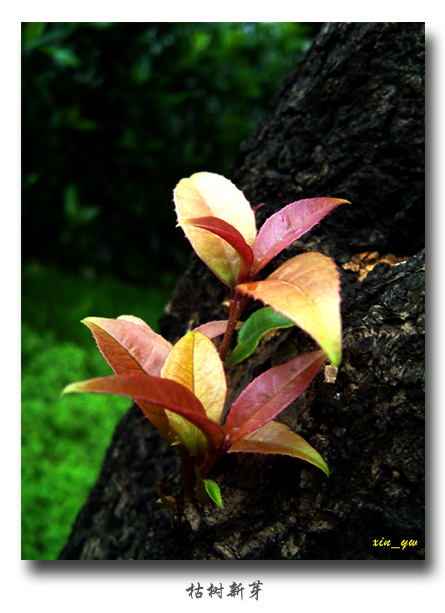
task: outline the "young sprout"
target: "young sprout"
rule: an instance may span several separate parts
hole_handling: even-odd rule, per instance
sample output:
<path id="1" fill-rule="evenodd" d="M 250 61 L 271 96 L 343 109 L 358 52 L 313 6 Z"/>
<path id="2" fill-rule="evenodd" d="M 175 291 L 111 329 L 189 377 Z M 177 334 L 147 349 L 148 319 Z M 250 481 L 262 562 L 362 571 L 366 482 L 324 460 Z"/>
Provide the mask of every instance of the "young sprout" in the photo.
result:
<path id="1" fill-rule="evenodd" d="M 310 229 L 335 207 L 348 201 L 332 198 L 314 198 L 291 203 L 268 219 L 258 233 L 253 210 L 241 191 L 223 176 L 204 172 L 180 181 L 173 193 L 178 221 L 198 255 L 230 290 L 230 310 L 228 320 L 209 322 L 190 332 L 173 345 L 137 317 L 124 315 L 116 319 L 89 317 L 82 321 L 91 331 L 102 354 L 114 372 L 113 376 L 98 378 L 67 385 L 63 393 L 84 392 L 116 394 L 132 398 L 164 438 L 177 447 L 183 467 L 185 498 L 223 505 L 218 484 L 207 476 L 217 460 L 226 453 L 283 454 L 299 458 L 316 466 L 329 476 L 326 462 L 303 438 L 275 419 L 287 407 L 302 394 L 327 360 L 338 367 L 341 361 L 340 283 L 336 264 L 329 258 L 317 252 L 304 253 L 289 259 L 264 280 L 257 280 L 257 275 L 275 256 Z M 265 371 L 251 382 L 231 405 L 224 421 L 227 392 L 226 369 L 250 357 L 264 333 L 296 325 L 314 339 L 321 349 L 295 357 L 288 362 Z M 251 298 L 262 301 L 267 307 L 257 310 L 241 326 L 240 317 Z M 160 499 L 176 513 L 178 508 L 175 500 L 163 494 L 159 484 Z M 229 356 L 232 335 L 239 329 L 237 345 Z M 213 341 L 220 334 L 223 338 L 218 352 Z"/>

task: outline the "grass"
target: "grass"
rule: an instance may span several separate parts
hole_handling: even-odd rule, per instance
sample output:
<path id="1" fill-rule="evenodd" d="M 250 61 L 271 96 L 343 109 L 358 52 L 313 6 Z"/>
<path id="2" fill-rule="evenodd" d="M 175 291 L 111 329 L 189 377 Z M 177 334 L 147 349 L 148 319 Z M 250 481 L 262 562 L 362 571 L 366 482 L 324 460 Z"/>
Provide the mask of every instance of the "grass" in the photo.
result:
<path id="1" fill-rule="evenodd" d="M 110 374 L 111 371 L 97 350 L 90 333 L 79 321 L 86 316 L 99 316 L 114 317 L 129 313 L 139 316 L 155 329 L 172 290 L 173 279 L 165 276 L 155 288 L 140 288 L 127 285 L 112 279 L 84 279 L 65 273 L 36 266 L 26 266 L 22 272 L 22 559 L 46 560 L 56 559 L 68 538 L 74 521 L 99 473 L 101 462 L 117 423 L 129 408 L 129 401 L 123 398 L 91 395 L 61 397 L 61 389 L 70 382 Z"/>

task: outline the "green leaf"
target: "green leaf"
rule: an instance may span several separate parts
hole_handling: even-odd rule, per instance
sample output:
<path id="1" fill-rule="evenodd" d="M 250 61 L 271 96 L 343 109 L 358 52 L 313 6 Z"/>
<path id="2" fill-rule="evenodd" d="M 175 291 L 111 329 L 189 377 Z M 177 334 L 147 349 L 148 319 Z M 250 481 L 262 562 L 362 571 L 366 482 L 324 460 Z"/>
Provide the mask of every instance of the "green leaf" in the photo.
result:
<path id="1" fill-rule="evenodd" d="M 66 48 L 59 47 L 55 45 L 45 45 L 41 50 L 51 56 L 54 60 L 63 66 L 74 68 L 76 68 L 81 64 L 80 60 L 70 49 Z"/>
<path id="2" fill-rule="evenodd" d="M 237 345 L 230 356 L 227 366 L 234 366 L 251 355 L 256 348 L 261 338 L 267 333 L 273 330 L 286 328 L 294 326 L 294 322 L 273 310 L 271 307 L 265 307 L 253 313 L 242 326 L 239 333 Z"/>
<path id="3" fill-rule="evenodd" d="M 221 508 L 225 508 L 223 506 L 221 494 L 220 489 L 217 483 L 212 480 L 208 479 L 204 480 L 205 488 L 207 493 L 214 503 Z"/>
<path id="4" fill-rule="evenodd" d="M 25 24 L 23 30 L 23 40 L 26 45 L 33 42 L 38 39 L 42 36 L 46 28 L 47 23 L 43 22 L 30 22 Z"/>

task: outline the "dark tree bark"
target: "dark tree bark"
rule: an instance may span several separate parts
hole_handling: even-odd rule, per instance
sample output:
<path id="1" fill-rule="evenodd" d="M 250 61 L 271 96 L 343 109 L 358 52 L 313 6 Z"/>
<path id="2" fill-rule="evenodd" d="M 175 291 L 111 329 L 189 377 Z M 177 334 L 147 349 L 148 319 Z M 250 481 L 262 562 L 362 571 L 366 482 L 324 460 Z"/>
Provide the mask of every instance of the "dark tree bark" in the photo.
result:
<path id="1" fill-rule="evenodd" d="M 137 407 L 132 407 L 116 430 L 100 476 L 76 522 L 61 559 L 423 559 L 424 550 L 424 28 L 420 23 L 327 23 L 310 50 L 287 79 L 254 136 L 242 145 L 231 176 L 252 204 L 266 203 L 258 212 L 258 224 L 281 207 L 302 197 L 331 196 L 349 200 L 288 250 L 273 266 L 302 251 L 318 250 L 334 258 L 341 269 L 343 290 L 344 358 L 336 376 L 328 366 L 302 395 L 279 418 L 305 437 L 325 458 L 332 473 L 328 479 L 313 466 L 285 456 L 232 455 L 222 460 L 211 473 L 221 486 L 225 508 L 187 506 L 184 521 L 178 521 L 165 508 L 157 504 L 156 481 L 165 474 L 173 475 L 166 484 L 167 493 L 179 494 L 181 482 L 179 464 L 174 450 L 161 440 Z M 224 317 L 226 290 L 194 255 L 187 271 L 179 283 L 161 323 L 162 333 L 173 342 L 195 325 Z M 228 371 L 232 399 L 259 373 L 313 347 L 309 338 L 294 328 L 265 340 L 248 361 Z M 385 259 L 363 278 L 354 268 L 366 252 L 376 252 L 373 260 Z M 404 548 L 394 549 L 405 539 L 412 542 Z"/>

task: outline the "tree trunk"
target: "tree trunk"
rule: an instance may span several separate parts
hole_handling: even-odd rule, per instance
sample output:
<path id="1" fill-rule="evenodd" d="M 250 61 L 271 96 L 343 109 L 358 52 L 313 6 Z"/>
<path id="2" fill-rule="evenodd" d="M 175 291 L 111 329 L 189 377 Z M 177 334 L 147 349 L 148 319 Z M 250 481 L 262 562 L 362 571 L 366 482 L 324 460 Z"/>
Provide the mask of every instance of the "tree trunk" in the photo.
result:
<path id="1" fill-rule="evenodd" d="M 162 441 L 138 408 L 133 406 L 118 426 L 98 480 L 76 522 L 62 559 L 424 559 L 424 27 L 418 23 L 328 23 L 276 96 L 256 133 L 242 145 L 231 176 L 252 204 L 266 203 L 257 212 L 258 225 L 279 208 L 301 198 L 324 196 L 346 198 L 352 203 L 338 208 L 274 262 L 273 267 L 299 252 L 317 250 L 334 258 L 341 270 L 344 358 L 338 372 L 326 366 L 303 395 L 278 418 L 304 436 L 324 457 L 332 471 L 329 478 L 310 464 L 289 457 L 234 454 L 221 460 L 210 475 L 220 484 L 225 509 L 187 505 L 184 522 L 174 518 L 167 509 L 157 503 L 156 483 L 163 475 L 171 475 L 165 486 L 166 494 L 179 494 L 181 484 L 180 469 L 174 448 Z M 225 318 L 226 289 L 194 255 L 187 271 L 179 283 L 161 323 L 161 333 L 173 342 L 189 329 L 210 320 Z M 233 398 L 260 372 L 314 346 L 308 337 L 293 327 L 263 342 L 249 360 L 230 370 L 227 377 Z"/>

